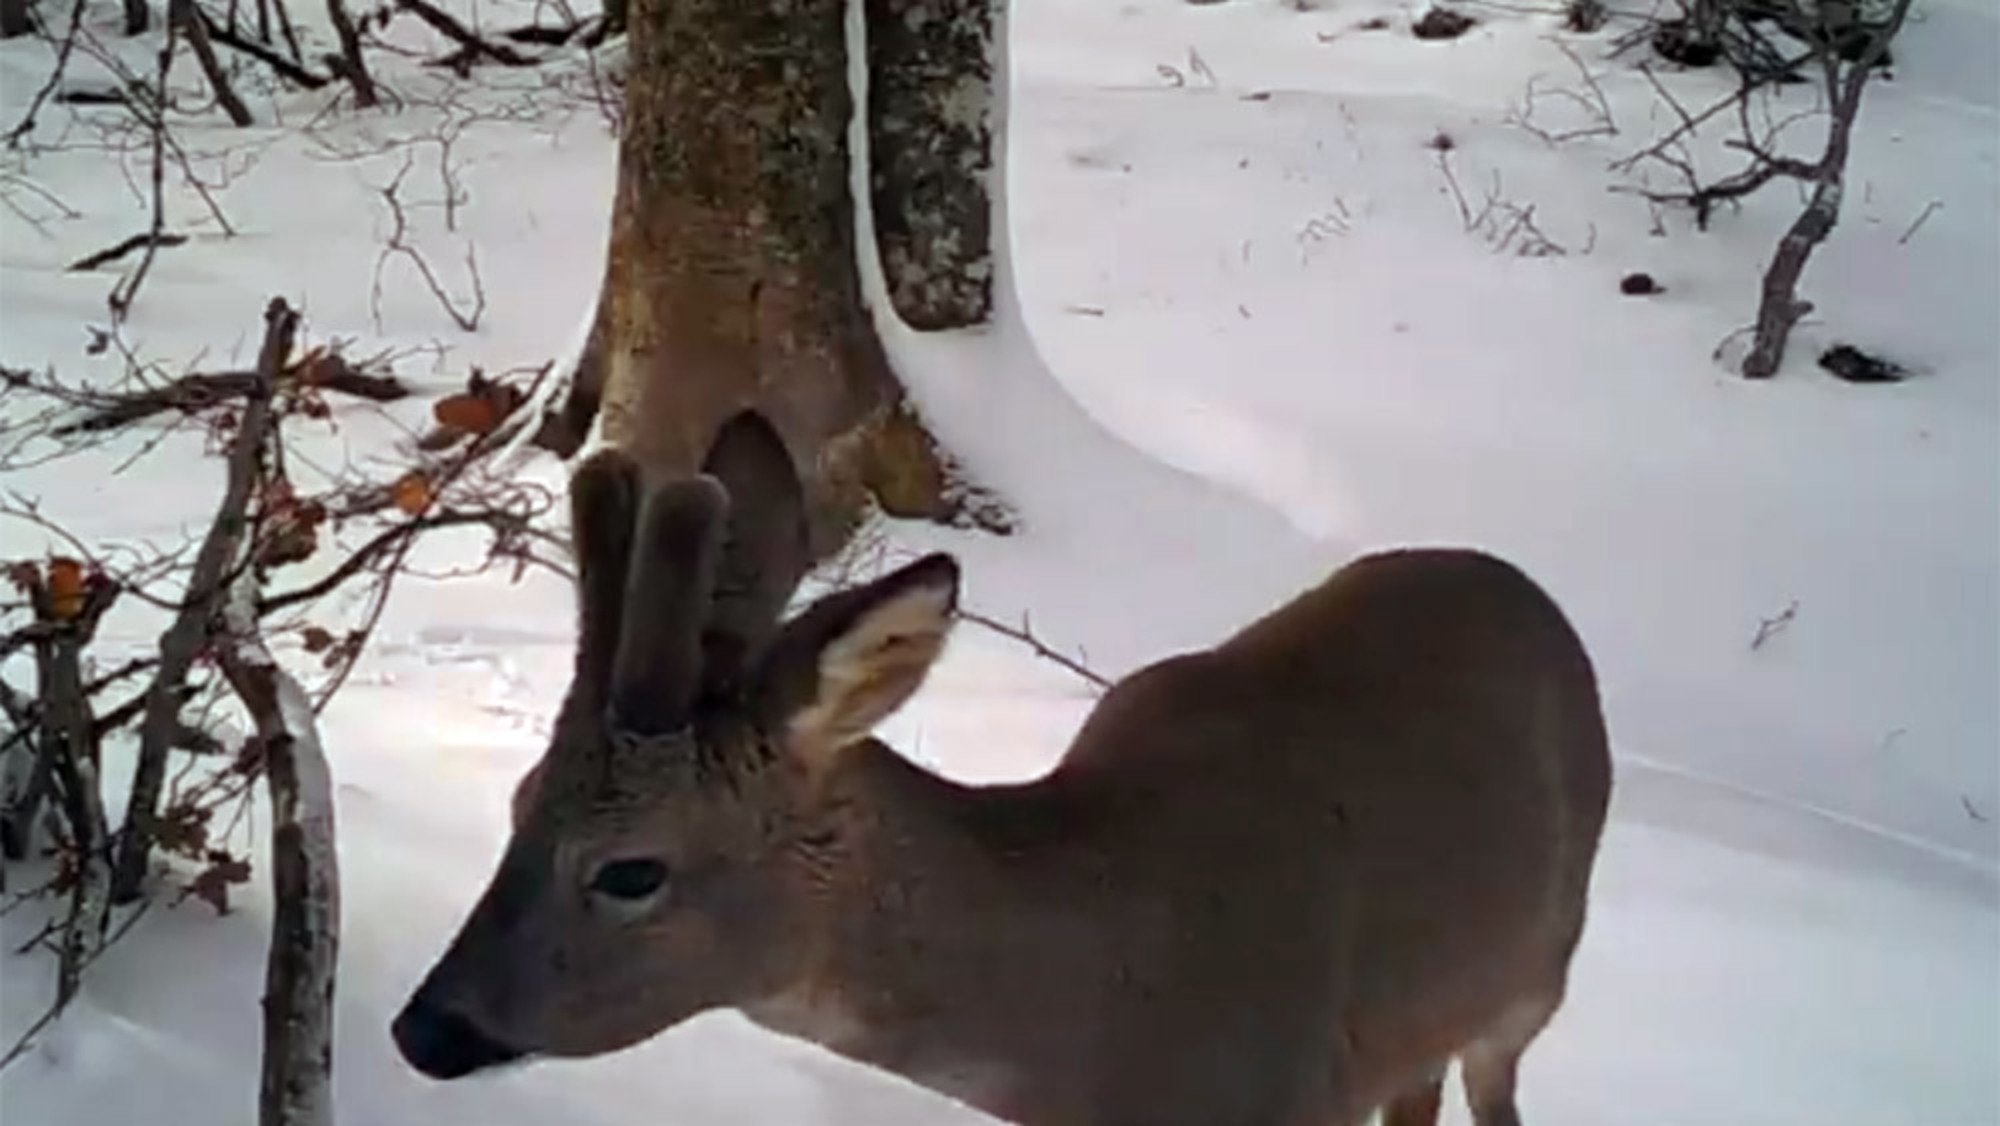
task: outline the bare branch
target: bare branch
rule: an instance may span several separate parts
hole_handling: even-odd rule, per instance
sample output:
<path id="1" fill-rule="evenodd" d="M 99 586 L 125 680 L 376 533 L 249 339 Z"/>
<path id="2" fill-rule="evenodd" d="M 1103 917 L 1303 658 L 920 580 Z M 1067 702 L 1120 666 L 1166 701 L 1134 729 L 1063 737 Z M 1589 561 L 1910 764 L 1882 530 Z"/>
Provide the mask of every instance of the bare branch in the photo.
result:
<path id="1" fill-rule="evenodd" d="M 412 168 L 412 159 L 406 155 L 403 165 L 391 182 L 378 191 L 390 209 L 393 227 L 376 264 L 371 292 L 371 311 L 377 331 L 381 331 L 381 278 L 384 267 L 392 256 L 400 256 L 411 262 L 436 300 L 460 329 L 468 333 L 476 331 L 486 307 L 486 299 L 474 249 L 468 243 L 466 254 L 468 272 L 473 292 L 470 310 L 462 310 L 446 289 L 423 254 L 407 242 L 408 216 L 399 194 L 402 182 Z"/>
<path id="2" fill-rule="evenodd" d="M 265 312 L 266 332 L 256 368 L 263 385 L 250 393 L 230 454 L 225 492 L 187 583 L 187 598 L 160 643 L 161 664 L 149 690 L 139 754 L 114 871 L 113 897 L 121 903 L 137 896 L 146 873 L 158 804 L 168 754 L 179 725 L 180 688 L 207 638 L 231 572 L 249 537 L 249 505 L 273 424 L 271 387 L 293 345 L 299 318 L 282 299 L 274 298 Z"/>
<path id="3" fill-rule="evenodd" d="M 217 25 L 198 4 L 194 9 L 208 36 L 212 41 L 247 55 L 263 63 L 284 79 L 306 89 L 321 89 L 333 80 L 329 77 L 312 72 L 254 39 L 240 34 L 232 29 Z M 268 9 L 260 7 L 260 16 Z"/>
<path id="4" fill-rule="evenodd" d="M 53 1004 L 26 1029 L 4 1055 L 0 1055 L 0 1071 L 24 1056 L 38 1036 L 60 1017 L 67 1005 Z M 117 929 L 93 950 L 82 966 L 85 969 L 134 927 L 145 914 L 151 903 L 150 899 L 140 903 L 134 911 L 121 922 Z"/>
<path id="5" fill-rule="evenodd" d="M 1777 615 L 1760 621 L 1750 645 L 1752 651 L 1759 650 L 1772 639 L 1789 628 L 1796 618 L 1799 607 L 1797 600 L 1791 600 Z"/>
<path id="6" fill-rule="evenodd" d="M 1548 36 L 1543 39 L 1557 48 L 1576 70 L 1584 86 L 1583 92 L 1567 88 L 1543 88 L 1540 84 L 1541 74 L 1531 78 L 1521 107 L 1509 113 L 1510 122 L 1536 136 L 1552 147 L 1571 141 L 1596 136 L 1616 136 L 1619 131 L 1605 91 L 1586 63 L 1568 43 L 1555 36 Z M 1550 130 L 1534 122 L 1539 105 L 1545 98 L 1567 102 L 1579 108 L 1585 116 L 1585 124 L 1566 130 Z"/>
<path id="7" fill-rule="evenodd" d="M 187 374 L 165 385 L 132 392 L 90 395 L 83 418 L 51 428 L 49 434 L 59 437 L 75 433 L 110 430 L 164 411 L 192 413 L 220 403 L 253 395 L 266 384 L 260 372 L 251 371 Z M 279 375 L 280 386 L 291 380 L 304 381 L 308 386 L 379 402 L 393 402 L 408 397 L 409 389 L 393 375 L 375 374 L 354 367 L 335 353 L 319 356 L 305 372 L 300 364 Z"/>
<path id="8" fill-rule="evenodd" d="M 486 57 L 503 65 L 517 67 L 534 65 L 539 61 L 504 44 L 497 44 L 481 38 L 449 14 L 423 0 L 397 0 L 396 5 L 399 10 L 409 12 L 465 50 L 472 57 Z"/>
<path id="9" fill-rule="evenodd" d="M 169 0 L 168 20 L 187 40 L 203 73 L 215 95 L 218 103 L 237 127 L 247 127 L 254 123 L 251 113 L 236 92 L 217 58 L 208 33 L 208 20 L 198 9 L 194 0 Z"/>
<path id="10" fill-rule="evenodd" d="M 151 206 L 151 226 L 143 246 L 144 252 L 137 269 L 114 286 L 106 301 L 115 322 L 122 321 L 130 309 L 164 238 L 165 208 L 163 189 L 167 134 L 165 111 L 169 98 L 169 83 L 177 29 L 176 21 L 168 20 L 164 42 L 159 53 L 158 81 L 152 123 Z"/>
<path id="11" fill-rule="evenodd" d="M 147 231 L 127 238 L 112 246 L 81 258 L 66 268 L 71 272 L 86 272 L 114 262 L 132 252 L 147 248 L 172 247 L 186 244 L 188 236 L 176 233 Z"/>
<path id="12" fill-rule="evenodd" d="M 1943 205 L 1941 200 L 1935 199 L 1929 201 L 1898 239 L 1898 245 L 1907 245 L 1934 212 L 1940 209 Z"/>
<path id="13" fill-rule="evenodd" d="M 6 141 L 10 147 L 18 144 L 20 140 L 34 129 L 40 109 L 59 85 L 66 72 L 68 62 L 81 32 L 86 0 L 74 0 L 71 10 L 69 28 L 58 48 L 56 60 L 46 81 L 37 91 L 19 122 L 7 134 Z"/>
<path id="14" fill-rule="evenodd" d="M 1068 656 L 1052 648 L 1035 635 L 1025 614 L 1020 627 L 1012 626 L 997 619 L 961 607 L 957 612 L 958 618 L 1028 646 L 1036 656 L 1056 664 L 1090 684 L 1099 692 L 1109 690 L 1112 682 L 1079 660 Z"/>

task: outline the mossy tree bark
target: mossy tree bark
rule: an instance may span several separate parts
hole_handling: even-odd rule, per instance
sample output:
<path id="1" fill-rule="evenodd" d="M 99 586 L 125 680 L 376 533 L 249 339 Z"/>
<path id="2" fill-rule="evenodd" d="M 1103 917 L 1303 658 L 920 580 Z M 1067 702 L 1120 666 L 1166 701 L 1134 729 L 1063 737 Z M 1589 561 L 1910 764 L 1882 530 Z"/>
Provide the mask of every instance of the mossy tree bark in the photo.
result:
<path id="1" fill-rule="evenodd" d="M 869 86 L 867 113 L 872 214 L 889 297 L 900 319 L 919 330 L 962 328 L 987 323 L 992 313 L 994 280 L 991 178 L 997 174 L 994 145 L 996 0 L 865 0 Z"/>
<path id="2" fill-rule="evenodd" d="M 692 473 L 720 422 L 746 406 L 766 414 L 794 451 L 814 510 L 814 547 L 822 554 L 838 547 L 872 496 L 895 515 L 951 519 L 959 508 L 945 462 L 906 405 L 862 303 L 848 133 L 853 110 L 845 35 L 846 0 L 636 0 L 628 15 L 630 67 L 608 262 L 594 327 L 568 400 L 549 423 L 541 442 L 563 454 L 574 450 L 600 409 L 606 440 L 630 449 L 655 473 Z M 869 30 L 871 189 L 893 306 L 916 329 L 954 328 L 983 322 L 991 308 L 990 208 L 983 179 L 992 162 L 989 0 L 866 0 Z"/>

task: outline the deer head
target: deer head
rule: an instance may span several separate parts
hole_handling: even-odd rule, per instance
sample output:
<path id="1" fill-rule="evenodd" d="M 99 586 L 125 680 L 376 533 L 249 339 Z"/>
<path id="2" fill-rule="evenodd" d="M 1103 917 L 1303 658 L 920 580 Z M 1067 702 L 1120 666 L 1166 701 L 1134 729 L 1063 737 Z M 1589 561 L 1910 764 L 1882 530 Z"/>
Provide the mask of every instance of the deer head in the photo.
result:
<path id="1" fill-rule="evenodd" d="M 779 618 L 808 562 L 800 485 L 784 442 L 761 416 L 746 411 L 723 426 L 699 477 L 650 487 L 626 454 L 602 451 L 579 468 L 570 485 L 581 624 L 574 673 L 547 753 L 516 794 L 513 832 L 489 885 L 446 951 L 392 1025 L 404 1058 L 426 1075 L 447 1079 L 531 1055 L 593 1056 L 634 1044 L 708 1008 L 749 1004 L 784 991 L 803 970 L 815 884 L 832 841 L 819 785 L 836 757 L 911 696 L 942 649 L 955 605 L 959 571 L 950 556 L 931 555 L 869 584 L 825 597 L 786 623 Z"/>

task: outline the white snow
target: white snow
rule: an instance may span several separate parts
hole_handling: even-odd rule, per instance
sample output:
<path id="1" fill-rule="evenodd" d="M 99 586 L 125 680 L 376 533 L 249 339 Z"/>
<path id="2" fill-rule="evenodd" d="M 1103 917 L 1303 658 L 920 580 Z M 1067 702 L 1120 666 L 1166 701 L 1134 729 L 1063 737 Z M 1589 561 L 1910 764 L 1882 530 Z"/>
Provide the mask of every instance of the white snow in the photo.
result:
<path id="1" fill-rule="evenodd" d="M 1751 318 L 1760 271 L 1799 198 L 1777 184 L 1697 232 L 1683 213 L 1654 217 L 1607 166 L 1671 124 L 1630 55 L 1608 60 L 1605 35 L 1569 39 L 1600 79 L 1620 133 L 1553 146 L 1508 123 L 1533 75 L 1574 86 L 1552 15 L 1480 8 L 1483 25 L 1453 43 L 1412 40 L 1404 8 L 1383 1 L 1017 0 L 1011 20 L 1007 255 L 993 330 L 888 341 L 937 430 L 1025 519 L 1012 539 L 896 525 L 891 548 L 958 552 L 972 608 L 1014 620 L 1111 675 L 1222 635 L 1363 550 L 1409 542 L 1475 543 L 1516 559 L 1569 609 L 1600 667 L 1619 761 L 1613 812 L 1567 1005 L 1525 1063 L 1522 1110 L 1532 1125 L 2000 1123 L 2000 309 L 2000 21 L 1988 0 L 1920 0 L 1892 81 L 1868 93 L 1840 227 L 1807 270 L 1803 294 L 1817 305 L 1777 380 L 1746 384 L 1711 354 Z M 381 74 L 409 103 L 392 113 L 324 112 L 330 94 L 247 94 L 260 128 L 189 122 L 181 132 L 236 236 L 170 180 L 170 226 L 194 240 L 159 253 L 123 340 L 173 370 L 250 361 L 270 294 L 302 306 L 310 340 L 423 349 L 400 365 L 429 392 L 451 389 L 473 363 L 497 371 L 574 357 L 601 272 L 615 153 L 583 59 L 483 75 L 480 90 L 378 53 Z M 403 585 L 362 668 L 321 722 L 339 799 L 344 907 L 336 1107 L 349 1124 L 983 1122 L 916 1087 L 716 1013 L 620 1055 L 442 1086 L 420 1080 L 395 1057 L 385 1026 L 489 875 L 514 781 L 538 754 L 569 666 L 570 594 L 557 578 L 493 576 Z M 0 1115 L 11 1126 L 250 1123 L 268 902 L 254 884 L 223 919 L 197 902 L 157 906 L 91 970 L 80 1005 L 0 1077 Z M 110 380 L 117 358 L 83 353 L 116 273 L 68 274 L 65 264 L 144 228 L 145 149 L 52 105 L 36 138 L 70 145 L 1 160 L 0 363 Z M 998 636 L 962 630 L 937 675 L 884 735 L 917 760 L 968 780 L 1029 777 L 1052 763 L 1092 702 L 1083 684 Z M 223 468 L 184 432 L 126 469 L 139 440 L 0 480 L 93 542 L 175 541 L 206 526 Z M 459 298 L 474 245 L 489 305 L 478 332 L 460 333 L 404 262 L 384 268 L 379 332 L 369 294 L 388 219 L 380 195 L 409 151 L 412 236 Z M 389 467 L 428 407 L 417 400 L 388 413 L 352 407 L 300 448 L 297 465 Z M 1464 228 L 1429 142 L 1439 132 L 1475 210 L 1493 178 L 1569 255 L 1516 258 Z M 47 955 L 0 955 L 0 1051 L 41 1012 L 53 982 Z M 1835 340 L 1888 352 L 1920 373 L 1893 388 L 1841 385 L 1811 362 Z M 0 43 L 0 125 L 9 125 L 48 70 L 46 45 Z M 129 603 L 106 622 L 104 664 L 151 645 L 164 621 Z M 1661 79 L 1690 107 L 1719 95 L 1722 76 L 1664 70 Z M 426 569 L 471 562 L 484 545 L 471 533 L 421 551 Z M 43 552 L 41 531 L 0 520 L 0 560 Z M 464 196 L 448 229 L 439 169 L 445 135 Z M 482 2 L 466 10 L 488 29 L 524 21 L 529 5 Z M 10 952 L 41 924 L 29 908 L 0 918 Z M 1621 297 L 1617 279 L 1641 269 L 1665 294 Z M 28 177 L 81 215 L 68 219 L 13 178 Z M 1760 624 L 1796 606 L 1789 624 L 1752 649 Z M 562 467 L 536 456 L 521 471 L 555 484 Z M 1697 155 L 1711 173 L 1733 159 L 1712 140 Z M 1552 125 L 1575 126 L 1574 108 L 1544 100 Z M 117 783 L 130 748 L 112 745 L 104 770 Z M 149 73 L 152 40 L 119 47 Z"/>

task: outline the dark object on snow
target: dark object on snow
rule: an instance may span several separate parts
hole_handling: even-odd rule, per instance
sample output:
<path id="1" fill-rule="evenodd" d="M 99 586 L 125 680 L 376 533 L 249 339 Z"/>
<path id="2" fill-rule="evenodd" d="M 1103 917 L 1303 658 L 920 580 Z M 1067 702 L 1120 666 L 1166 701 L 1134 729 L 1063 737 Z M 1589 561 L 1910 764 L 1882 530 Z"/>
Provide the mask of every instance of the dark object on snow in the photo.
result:
<path id="1" fill-rule="evenodd" d="M 71 105 L 124 105 L 130 100 L 122 89 L 110 88 L 77 87 L 58 91 L 53 98 L 58 104 Z"/>
<path id="2" fill-rule="evenodd" d="M 1354 25 L 1356 30 L 1369 31 L 1380 31 L 1389 29 L 1391 25 L 1390 21 L 1387 17 L 1375 16 L 1364 20 Z"/>
<path id="3" fill-rule="evenodd" d="M 1432 7 L 1412 24 L 1412 34 L 1419 39 L 1432 40 L 1454 39 L 1460 37 L 1476 25 L 1478 21 L 1469 15 L 1442 7 Z"/>
<path id="4" fill-rule="evenodd" d="M 1713 65 L 1721 58 L 1720 48 L 1687 21 L 1678 19 L 1661 22 L 1652 34 L 1652 46 L 1655 52 L 1665 59 L 1690 68 L 1701 68 Z"/>
<path id="5" fill-rule="evenodd" d="M 0 0 L 0 39 L 8 39 L 27 34 L 34 30 L 35 22 L 32 12 L 33 0 Z"/>
<path id="6" fill-rule="evenodd" d="M 567 44 L 585 25 L 579 23 L 565 26 L 529 25 L 508 30 L 501 33 L 504 38 L 519 43 L 548 46 L 559 46 Z"/>
<path id="7" fill-rule="evenodd" d="M 1620 293 L 1629 296 L 1644 296 L 1666 292 L 1649 273 L 1642 272 L 1633 272 L 1624 276 L 1619 283 Z"/>
<path id="8" fill-rule="evenodd" d="M 1569 0 L 1564 9 L 1564 26 L 1567 30 L 1578 33 L 1592 33 L 1603 27 L 1609 16 L 1602 0 Z"/>
<path id="9" fill-rule="evenodd" d="M 1867 384 L 1896 383 L 1906 380 L 1911 373 L 1907 368 L 1893 361 L 1869 355 L 1850 345 L 1840 344 L 1827 349 L 1819 358 L 1819 365 L 1837 378 L 1850 383 Z"/>

